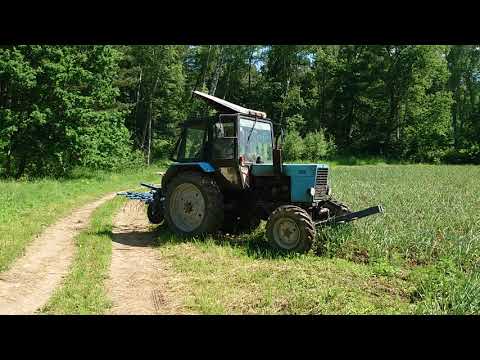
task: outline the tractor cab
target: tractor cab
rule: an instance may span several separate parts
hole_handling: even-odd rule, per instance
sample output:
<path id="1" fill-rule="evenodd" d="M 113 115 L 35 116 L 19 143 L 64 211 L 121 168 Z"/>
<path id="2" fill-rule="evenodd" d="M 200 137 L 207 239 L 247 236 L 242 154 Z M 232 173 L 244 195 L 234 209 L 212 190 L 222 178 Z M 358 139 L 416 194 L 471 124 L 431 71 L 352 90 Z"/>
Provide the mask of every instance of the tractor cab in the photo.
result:
<path id="1" fill-rule="evenodd" d="M 272 122 L 267 118 L 265 113 L 238 107 L 232 108 L 226 105 L 219 107 L 217 102 L 214 103 L 223 111 L 218 116 L 186 121 L 181 126 L 181 133 L 171 157 L 179 166 L 194 165 L 217 169 L 223 177 L 222 186 L 232 190 L 242 190 L 249 187 L 249 175 L 252 164 L 273 164 L 273 156 L 274 142 Z M 197 92 L 199 96 L 205 97 L 209 95 Z"/>

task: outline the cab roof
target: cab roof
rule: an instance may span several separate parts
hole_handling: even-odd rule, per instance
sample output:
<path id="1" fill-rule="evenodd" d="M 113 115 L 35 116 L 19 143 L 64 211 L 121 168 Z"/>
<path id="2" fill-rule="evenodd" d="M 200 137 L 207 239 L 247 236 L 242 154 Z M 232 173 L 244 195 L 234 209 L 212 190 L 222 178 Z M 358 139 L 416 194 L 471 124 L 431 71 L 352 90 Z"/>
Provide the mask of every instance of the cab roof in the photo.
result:
<path id="1" fill-rule="evenodd" d="M 199 98 L 205 101 L 219 112 L 227 114 L 237 114 L 237 113 L 245 115 L 257 117 L 263 119 L 267 119 L 267 113 L 259 111 L 245 108 L 214 96 L 198 91 L 194 91 L 194 94 Z"/>

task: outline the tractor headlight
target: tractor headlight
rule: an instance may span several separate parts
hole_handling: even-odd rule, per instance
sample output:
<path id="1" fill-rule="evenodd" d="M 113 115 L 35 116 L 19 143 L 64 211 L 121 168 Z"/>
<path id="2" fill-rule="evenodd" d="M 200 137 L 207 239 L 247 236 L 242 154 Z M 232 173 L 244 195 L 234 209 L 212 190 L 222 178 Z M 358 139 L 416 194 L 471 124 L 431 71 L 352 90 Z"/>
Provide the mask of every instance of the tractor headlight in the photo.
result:
<path id="1" fill-rule="evenodd" d="M 312 186 L 309 190 L 310 195 L 313 197 L 314 197 L 315 193 L 315 188 L 313 187 Z"/>

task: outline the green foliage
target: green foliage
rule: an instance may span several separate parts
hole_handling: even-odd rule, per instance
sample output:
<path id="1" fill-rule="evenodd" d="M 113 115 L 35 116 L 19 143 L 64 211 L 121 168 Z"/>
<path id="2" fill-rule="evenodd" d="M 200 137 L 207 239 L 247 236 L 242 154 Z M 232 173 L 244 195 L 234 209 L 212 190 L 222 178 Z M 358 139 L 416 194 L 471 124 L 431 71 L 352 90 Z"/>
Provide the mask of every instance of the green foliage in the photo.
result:
<path id="1" fill-rule="evenodd" d="M 84 165 L 94 168 L 113 169 L 121 167 L 128 160 L 131 149 L 128 130 L 124 125 L 124 113 L 115 109 L 114 104 L 118 91 L 113 82 L 118 71 L 119 52 L 110 46 L 28 46 L 4 47 L 0 49 L 0 82 L 2 90 L 0 94 L 0 135 L 4 156 L 4 167 L 7 176 L 14 176 L 18 178 L 25 174 L 37 176 L 48 175 L 65 175 L 76 165 Z"/>
<path id="2" fill-rule="evenodd" d="M 294 161 L 301 158 L 305 151 L 305 146 L 304 142 L 299 133 L 293 130 L 286 133 L 284 138 L 283 147 L 283 155 L 285 161 Z"/>
<path id="3" fill-rule="evenodd" d="M 284 159 L 287 161 L 297 161 L 301 160 L 315 162 L 330 158 L 335 155 L 336 148 L 333 140 L 326 137 L 323 129 L 321 129 L 316 131 L 307 133 L 307 134 L 303 139 L 297 130 L 289 130 L 285 135 L 283 145 Z"/>
<path id="4" fill-rule="evenodd" d="M 169 159 L 170 156 L 174 148 L 177 139 L 173 137 L 168 137 L 164 136 L 154 140 L 152 148 L 152 159 L 159 160 L 164 160 Z"/>
<path id="5" fill-rule="evenodd" d="M 286 144 L 287 160 L 308 155 L 305 160 L 328 156 L 332 151 L 333 141 L 322 139 L 316 132 L 322 132 L 325 138 L 335 139 L 335 151 L 347 156 L 352 154 L 418 162 L 478 162 L 478 147 L 480 143 L 480 48 L 475 45 L 436 46 L 426 45 L 344 45 L 302 46 L 296 45 L 248 46 L 207 45 L 67 46 L 26 45 L 0 47 L 0 174 L 7 177 L 40 176 L 47 174 L 65 175 L 78 165 L 101 169 L 116 169 L 141 162 L 140 151 L 147 160 L 163 157 L 178 124 L 189 116 L 213 115 L 212 108 L 192 97 L 191 90 L 201 90 L 247 107 L 266 111 L 270 118 L 284 127 L 287 132 L 301 134 L 314 151 L 301 150 L 302 143 L 294 144 L 289 140 L 298 138 L 291 134 Z"/>
<path id="6" fill-rule="evenodd" d="M 302 159 L 308 160 L 314 162 L 320 160 L 329 158 L 335 154 L 335 145 L 333 141 L 325 137 L 324 131 L 321 129 L 314 132 L 311 132 L 306 135 L 303 142 L 304 146 L 304 151 Z"/>

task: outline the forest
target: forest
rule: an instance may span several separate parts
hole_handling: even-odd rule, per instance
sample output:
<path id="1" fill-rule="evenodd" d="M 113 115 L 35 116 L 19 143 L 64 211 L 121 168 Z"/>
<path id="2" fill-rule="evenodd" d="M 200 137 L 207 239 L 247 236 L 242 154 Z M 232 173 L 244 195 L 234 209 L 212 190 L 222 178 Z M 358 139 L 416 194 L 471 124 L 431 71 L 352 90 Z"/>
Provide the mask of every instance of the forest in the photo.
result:
<path id="1" fill-rule="evenodd" d="M 249 108 L 265 111 L 276 125 L 285 129 L 284 150 L 286 160 L 320 160 L 343 156 L 377 157 L 415 163 L 480 163 L 480 46 L 472 45 L 241 45 L 19 45 L 0 47 L 0 176 L 14 179 L 48 176 L 65 177 L 75 168 L 116 170 L 148 164 L 168 156 L 176 137 L 178 124 L 187 118 L 203 116 L 210 110 L 192 96 L 192 91 L 199 90 Z"/>

